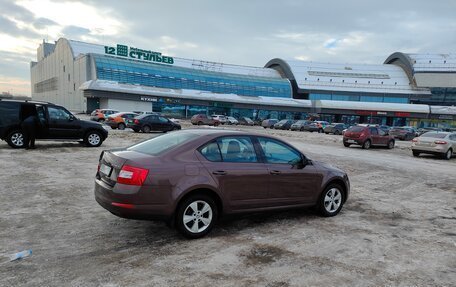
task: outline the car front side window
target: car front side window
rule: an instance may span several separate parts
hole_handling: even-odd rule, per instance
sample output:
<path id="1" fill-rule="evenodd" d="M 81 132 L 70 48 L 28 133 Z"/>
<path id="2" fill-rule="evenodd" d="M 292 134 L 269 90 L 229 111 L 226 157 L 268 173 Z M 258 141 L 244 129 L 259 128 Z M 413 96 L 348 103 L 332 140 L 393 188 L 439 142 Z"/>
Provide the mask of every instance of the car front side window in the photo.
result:
<path id="1" fill-rule="evenodd" d="M 301 154 L 295 150 L 284 144 L 280 142 L 273 139 L 263 138 L 258 138 L 260 144 L 262 148 L 267 162 L 275 164 L 293 164 L 299 162 L 301 159 Z"/>
<path id="2" fill-rule="evenodd" d="M 50 120 L 68 120 L 71 118 L 71 114 L 70 114 L 65 110 L 61 108 L 55 107 L 48 107 L 48 112 Z"/>

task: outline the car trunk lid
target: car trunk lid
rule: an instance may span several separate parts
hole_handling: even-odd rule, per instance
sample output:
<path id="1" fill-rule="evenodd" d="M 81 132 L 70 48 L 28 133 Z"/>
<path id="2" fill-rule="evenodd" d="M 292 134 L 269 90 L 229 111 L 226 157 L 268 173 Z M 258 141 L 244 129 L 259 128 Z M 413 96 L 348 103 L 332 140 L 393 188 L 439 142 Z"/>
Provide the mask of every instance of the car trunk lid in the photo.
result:
<path id="1" fill-rule="evenodd" d="M 144 162 L 144 160 L 155 158 L 154 156 L 149 155 L 133 151 L 128 151 L 123 149 L 121 150 L 117 150 L 103 151 L 100 156 L 99 165 L 98 175 L 102 181 L 111 186 L 114 186 L 117 182 L 118 177 L 121 170 L 124 165 L 138 166 L 139 167 L 143 165 L 139 162 Z"/>

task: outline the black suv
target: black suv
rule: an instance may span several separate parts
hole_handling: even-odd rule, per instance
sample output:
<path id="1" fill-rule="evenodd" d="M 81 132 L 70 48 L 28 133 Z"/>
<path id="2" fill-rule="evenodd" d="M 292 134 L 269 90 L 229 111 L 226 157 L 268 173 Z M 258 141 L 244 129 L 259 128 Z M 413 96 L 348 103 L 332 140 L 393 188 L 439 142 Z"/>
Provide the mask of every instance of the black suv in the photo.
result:
<path id="1" fill-rule="evenodd" d="M 93 122 L 80 120 L 63 107 L 50 103 L 34 101 L 20 100 L 8 100 L 0 99 L 0 139 L 5 140 L 12 148 L 21 148 L 25 146 L 25 133 L 21 128 L 21 124 L 24 119 L 31 115 L 35 115 L 39 120 L 39 125 L 36 134 L 36 140 L 67 140 L 82 141 L 86 146 L 93 147 L 100 146 L 107 137 L 108 133 L 101 124 Z"/>

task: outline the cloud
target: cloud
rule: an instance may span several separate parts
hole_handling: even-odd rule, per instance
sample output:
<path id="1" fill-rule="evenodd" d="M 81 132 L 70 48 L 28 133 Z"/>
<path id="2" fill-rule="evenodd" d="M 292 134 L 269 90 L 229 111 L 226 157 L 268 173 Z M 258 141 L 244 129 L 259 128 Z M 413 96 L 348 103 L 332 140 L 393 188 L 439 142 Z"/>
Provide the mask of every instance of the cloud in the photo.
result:
<path id="1" fill-rule="evenodd" d="M 46 18 L 41 17 L 33 21 L 33 25 L 36 29 L 40 30 L 44 29 L 49 26 L 57 26 L 58 24 L 56 22 Z"/>
<path id="2" fill-rule="evenodd" d="M 79 39 L 83 36 L 89 35 L 91 32 L 89 29 L 77 26 L 76 26 L 70 25 L 72 26 L 67 26 L 62 29 L 62 33 L 64 37 L 66 37 L 70 39 Z"/>
<path id="3" fill-rule="evenodd" d="M 1 26 L 0 34 L 7 34 L 16 37 L 39 37 L 39 34 L 34 31 L 27 28 L 19 28 L 17 24 L 13 21 L 9 19 L 2 15 L 0 15 L 0 28 Z"/>

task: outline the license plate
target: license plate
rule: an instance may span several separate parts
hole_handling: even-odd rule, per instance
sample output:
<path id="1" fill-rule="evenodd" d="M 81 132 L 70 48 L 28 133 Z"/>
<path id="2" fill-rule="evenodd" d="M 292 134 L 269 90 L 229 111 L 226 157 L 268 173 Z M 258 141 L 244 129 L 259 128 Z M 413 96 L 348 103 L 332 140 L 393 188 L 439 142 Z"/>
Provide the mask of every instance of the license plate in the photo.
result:
<path id="1" fill-rule="evenodd" d="M 108 176 L 110 176 L 111 170 L 112 172 L 112 167 L 108 166 L 104 164 L 101 164 L 100 168 L 100 172 Z"/>
<path id="2" fill-rule="evenodd" d="M 356 141 L 354 140 L 347 140 L 347 143 L 356 143 Z"/>

